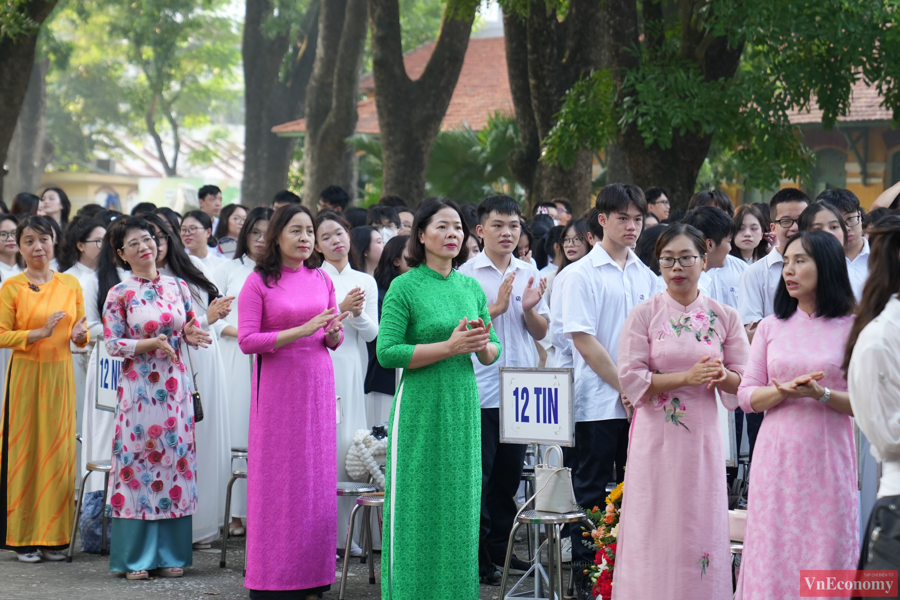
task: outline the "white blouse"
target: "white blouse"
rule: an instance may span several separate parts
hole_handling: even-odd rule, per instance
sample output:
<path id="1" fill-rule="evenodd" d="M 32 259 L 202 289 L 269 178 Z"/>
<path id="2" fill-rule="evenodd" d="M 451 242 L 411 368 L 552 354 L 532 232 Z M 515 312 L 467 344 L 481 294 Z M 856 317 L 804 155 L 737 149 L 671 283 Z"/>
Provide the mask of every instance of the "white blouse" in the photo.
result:
<path id="1" fill-rule="evenodd" d="M 900 301 L 895 294 L 879 315 L 865 327 L 858 337 L 849 366 L 848 379 L 850 399 L 857 425 L 871 443 L 870 451 L 875 460 L 884 461 L 878 498 L 900 495 Z"/>

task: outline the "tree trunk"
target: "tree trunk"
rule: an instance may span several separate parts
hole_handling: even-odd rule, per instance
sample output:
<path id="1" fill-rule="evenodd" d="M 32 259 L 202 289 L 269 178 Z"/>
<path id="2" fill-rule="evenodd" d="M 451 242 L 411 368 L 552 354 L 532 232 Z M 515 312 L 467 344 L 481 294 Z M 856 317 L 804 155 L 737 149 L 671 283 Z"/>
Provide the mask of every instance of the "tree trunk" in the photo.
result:
<path id="1" fill-rule="evenodd" d="M 369 0 L 369 17 L 372 33 L 373 71 L 376 92 L 376 102 L 383 152 L 383 194 L 400 196 L 415 206 L 423 200 L 426 192 L 426 173 L 432 147 L 449 104 L 463 64 L 475 15 L 474 11 L 462 11 L 455 2 L 448 2 L 444 12 L 439 34 L 431 57 L 421 77 L 414 82 L 408 77 L 403 60 L 398 0 Z"/>
<path id="2" fill-rule="evenodd" d="M 56 0 L 30 0 L 21 4 L 18 10 L 27 15 L 38 27 L 13 39 L 6 37 L 0 37 L 0 169 L 0 197 L 3 197 L 3 180 L 6 173 L 5 167 L 9 146 L 16 128 L 18 118 L 28 87 L 35 58 L 36 44 L 40 26 L 51 13 L 56 4 Z"/>
<path id="3" fill-rule="evenodd" d="M 46 136 L 46 77 L 49 61 L 45 59 L 34 63 L 25 99 L 20 112 L 15 132 L 9 146 L 7 164 L 9 171 L 6 177 L 3 200 L 9 205 L 16 194 L 24 191 L 37 192 L 44 169 L 52 157 L 53 149 Z"/>
<path id="4" fill-rule="evenodd" d="M 314 208 L 320 192 L 330 185 L 338 185 L 347 191 L 352 199 L 356 197 L 353 162 L 354 150 L 345 142 L 355 131 L 357 119 L 357 97 L 360 66 L 366 38 L 366 0 L 321 0 L 319 26 L 319 40 L 312 75 L 307 88 L 306 117 L 306 132 L 304 153 L 305 165 L 305 204 Z"/>
<path id="5" fill-rule="evenodd" d="M 262 29 L 267 19 L 273 16 L 275 9 L 275 0 L 247 0 L 242 46 L 245 87 L 245 149 L 244 172 L 241 190 L 241 203 L 251 207 L 270 204 L 274 194 L 287 186 L 288 175 L 298 137 L 277 137 L 271 130 L 278 125 L 303 118 L 307 87 L 312 71 L 318 38 L 319 2 L 312 2 L 304 15 L 298 37 L 294 40 L 286 33 L 272 37 L 265 34 Z M 281 73 L 287 57 L 290 63 L 286 75 Z"/>

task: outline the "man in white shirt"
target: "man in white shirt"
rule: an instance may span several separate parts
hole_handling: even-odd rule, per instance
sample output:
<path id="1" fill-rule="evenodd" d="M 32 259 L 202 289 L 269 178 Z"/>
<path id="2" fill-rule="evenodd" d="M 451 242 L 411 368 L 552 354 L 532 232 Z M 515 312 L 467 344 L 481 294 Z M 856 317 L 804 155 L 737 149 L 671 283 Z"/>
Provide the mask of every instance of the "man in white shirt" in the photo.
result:
<path id="1" fill-rule="evenodd" d="M 863 233 L 862 220 L 859 199 L 853 192 L 842 188 L 832 188 L 824 191 L 816 198 L 816 202 L 825 202 L 837 208 L 844 219 L 847 231 L 847 238 L 844 248 L 848 268 L 848 272 L 857 302 L 861 301 L 863 289 L 869 274 L 868 262 L 869 256 L 869 244 Z"/>
<path id="2" fill-rule="evenodd" d="M 200 210 L 208 215 L 212 221 L 212 231 L 215 232 L 218 226 L 219 218 L 218 216 L 222 209 L 222 192 L 217 186 L 211 185 L 204 185 L 198 192 L 198 199 Z"/>
<path id="3" fill-rule="evenodd" d="M 567 454 L 566 463 L 573 468 L 573 485 L 577 502 L 584 507 L 603 506 L 607 482 L 623 480 L 628 440 L 628 417 L 621 393 L 616 364 L 620 335 L 629 311 L 661 289 L 658 278 L 630 249 L 641 232 L 648 205 L 642 191 L 634 185 L 610 184 L 601 189 L 597 199 L 598 221 L 603 229 L 603 238 L 589 254 L 567 269 L 573 269 L 558 297 L 562 300 L 563 333 L 572 340 L 575 372 L 574 408 L 576 446 Z M 582 533 L 579 527 L 571 527 L 573 564 L 592 563 L 593 553 L 581 543 Z"/>
<path id="4" fill-rule="evenodd" d="M 701 275 L 700 285 L 701 291 L 714 300 L 725 303 L 724 299 L 720 298 L 716 279 L 717 272 L 723 268 L 731 250 L 731 241 L 735 232 L 734 222 L 724 210 L 711 206 L 701 206 L 688 212 L 682 222 L 699 230 L 705 238 L 707 251 L 707 260 L 706 269 Z"/>
<path id="5" fill-rule="evenodd" d="M 486 295 L 492 325 L 503 350 L 498 360 L 490 365 L 482 365 L 476 358 L 473 362 L 481 405 L 482 479 L 480 540 L 480 569 L 482 581 L 489 583 L 495 572 L 494 565 L 503 565 L 506 555 L 508 539 L 518 507 L 515 498 L 520 483 L 526 448 L 524 444 L 501 444 L 499 411 L 501 367 L 537 367 L 538 357 L 535 342 L 545 337 L 549 323 L 549 309 L 543 297 L 546 284 L 534 266 L 513 256 L 521 234 L 521 211 L 517 201 L 507 196 L 492 196 L 485 199 L 477 209 L 477 233 L 484 243 L 484 250 L 459 268 L 459 273 L 475 278 L 481 285 Z M 530 565 L 514 556 L 511 564 L 514 569 L 524 572 Z"/>

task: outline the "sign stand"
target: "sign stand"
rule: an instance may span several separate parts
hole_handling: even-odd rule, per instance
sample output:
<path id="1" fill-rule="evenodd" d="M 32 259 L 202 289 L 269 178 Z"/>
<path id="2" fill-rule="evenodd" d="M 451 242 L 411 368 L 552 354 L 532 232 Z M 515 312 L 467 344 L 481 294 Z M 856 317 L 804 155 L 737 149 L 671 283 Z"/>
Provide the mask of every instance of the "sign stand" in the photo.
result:
<path id="1" fill-rule="evenodd" d="M 96 344 L 97 351 L 96 404 L 96 409 L 115 413 L 117 407 L 119 378 L 123 376 L 122 368 L 124 360 L 118 357 L 113 357 L 108 354 L 105 343 L 101 342 Z"/>
<path id="2" fill-rule="evenodd" d="M 573 404 L 574 370 L 570 368 L 506 368 L 500 368 L 500 442 L 504 443 L 557 445 L 569 447 L 574 446 L 574 411 Z"/>

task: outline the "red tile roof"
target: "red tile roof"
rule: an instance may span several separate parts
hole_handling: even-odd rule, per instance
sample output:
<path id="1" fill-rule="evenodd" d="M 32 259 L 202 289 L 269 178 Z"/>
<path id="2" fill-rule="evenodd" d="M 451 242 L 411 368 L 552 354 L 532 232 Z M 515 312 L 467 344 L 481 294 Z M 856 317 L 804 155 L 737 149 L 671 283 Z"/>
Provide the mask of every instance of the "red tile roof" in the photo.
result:
<path id="1" fill-rule="evenodd" d="M 851 93 L 850 107 L 847 115 L 838 117 L 838 122 L 885 121 L 890 121 L 893 113 L 882 105 L 883 99 L 876 89 L 859 79 L 853 86 Z M 790 122 L 794 124 L 821 124 L 823 111 L 816 106 L 811 111 L 789 111 Z"/>
<path id="2" fill-rule="evenodd" d="M 513 107 L 508 78 L 503 37 L 471 38 L 461 72 L 448 109 L 441 126 L 442 130 L 455 129 L 467 124 L 476 131 L 484 128 L 491 114 L 497 111 L 513 114 Z M 409 78 L 416 79 L 421 76 L 433 52 L 434 42 L 428 42 L 404 56 L 404 64 Z M 358 120 L 356 131 L 360 133 L 375 134 L 380 133 L 374 95 L 358 103 Z M 305 119 L 274 126 L 272 131 L 277 134 L 301 133 L 305 131 Z M 374 79 L 370 73 L 361 78 L 360 90 L 364 92 L 374 90 Z"/>

